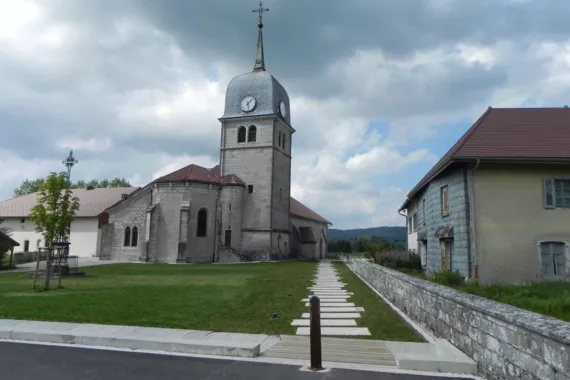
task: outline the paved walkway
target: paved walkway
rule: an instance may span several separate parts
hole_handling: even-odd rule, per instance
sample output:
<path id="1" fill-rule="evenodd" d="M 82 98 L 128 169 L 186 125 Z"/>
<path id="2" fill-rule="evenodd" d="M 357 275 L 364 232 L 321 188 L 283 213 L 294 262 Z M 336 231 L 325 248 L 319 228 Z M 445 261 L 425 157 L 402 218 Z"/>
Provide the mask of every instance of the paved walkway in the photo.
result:
<path id="1" fill-rule="evenodd" d="M 310 297 L 314 295 L 318 296 L 320 300 L 321 322 L 321 334 L 324 336 L 371 336 L 370 331 L 364 327 L 359 327 L 355 319 L 360 317 L 360 313 L 364 312 L 364 308 L 360 307 L 349 301 L 350 296 L 354 293 L 347 292 L 344 288 L 345 284 L 341 282 L 339 277 L 336 271 L 330 262 L 323 261 L 319 263 L 314 281 L 314 285 L 309 288 L 311 295 L 307 298 L 301 300 L 310 312 Z M 303 313 L 300 319 L 293 320 L 291 324 L 297 328 L 296 335 L 302 335 L 306 336 L 310 335 L 310 313 Z"/>

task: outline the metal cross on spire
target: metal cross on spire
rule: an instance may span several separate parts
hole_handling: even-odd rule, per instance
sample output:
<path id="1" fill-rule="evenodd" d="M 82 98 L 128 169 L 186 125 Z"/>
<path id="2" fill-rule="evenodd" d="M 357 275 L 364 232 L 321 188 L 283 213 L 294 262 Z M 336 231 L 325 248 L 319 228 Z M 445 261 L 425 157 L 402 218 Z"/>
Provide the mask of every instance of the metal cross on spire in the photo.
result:
<path id="1" fill-rule="evenodd" d="M 260 0 L 259 6 L 258 8 L 253 10 L 252 12 L 260 13 L 259 14 L 259 18 L 258 27 L 261 28 L 263 27 L 262 16 L 263 18 L 263 12 L 266 12 L 270 10 L 269 8 L 263 8 L 262 1 Z"/>
<path id="2" fill-rule="evenodd" d="M 263 13 L 269 11 L 269 8 L 263 8 L 262 0 L 260 0 L 259 7 L 251 12 L 259 13 L 258 30 L 258 36 L 257 49 L 256 60 L 254 68 L 254 71 L 265 71 L 264 53 L 263 42 L 262 30 L 263 26 Z"/>
<path id="3" fill-rule="evenodd" d="M 71 183 L 70 176 L 72 167 L 76 165 L 79 162 L 74 158 L 73 154 L 73 150 L 70 150 L 69 155 L 66 159 L 67 160 L 62 161 L 62 165 L 63 163 L 67 168 L 67 179 L 70 185 Z"/>

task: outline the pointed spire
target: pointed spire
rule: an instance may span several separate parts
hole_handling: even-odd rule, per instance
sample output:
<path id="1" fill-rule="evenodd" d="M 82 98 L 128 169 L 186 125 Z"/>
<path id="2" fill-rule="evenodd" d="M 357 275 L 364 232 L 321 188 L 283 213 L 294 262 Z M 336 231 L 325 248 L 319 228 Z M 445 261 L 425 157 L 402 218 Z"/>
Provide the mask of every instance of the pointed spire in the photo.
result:
<path id="1" fill-rule="evenodd" d="M 258 30 L 258 35 L 257 48 L 256 59 L 253 71 L 265 71 L 264 51 L 262 30 L 263 26 L 262 17 L 263 13 L 270 10 L 267 8 L 263 8 L 262 1 L 260 0 L 259 8 L 252 11 L 253 12 L 259 13 Z"/>

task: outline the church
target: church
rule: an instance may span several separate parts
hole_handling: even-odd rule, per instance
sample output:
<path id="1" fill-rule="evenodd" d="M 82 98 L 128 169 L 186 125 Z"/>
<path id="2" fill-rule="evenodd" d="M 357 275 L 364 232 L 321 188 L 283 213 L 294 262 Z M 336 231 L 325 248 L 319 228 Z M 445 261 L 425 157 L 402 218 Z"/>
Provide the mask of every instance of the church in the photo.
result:
<path id="1" fill-rule="evenodd" d="M 264 10 L 260 8 L 256 61 L 252 71 L 235 77 L 227 86 L 224 115 L 219 119 L 221 124 L 220 159 L 219 166 L 207 168 L 192 164 L 159 178 L 129 194 L 98 216 L 97 256 L 102 259 L 168 263 L 187 263 L 261 261 L 303 258 L 325 258 L 327 253 L 327 233 L 330 222 L 291 197 L 291 168 L 292 136 L 295 131 L 291 125 L 290 104 L 286 90 L 265 68 L 261 14 Z"/>

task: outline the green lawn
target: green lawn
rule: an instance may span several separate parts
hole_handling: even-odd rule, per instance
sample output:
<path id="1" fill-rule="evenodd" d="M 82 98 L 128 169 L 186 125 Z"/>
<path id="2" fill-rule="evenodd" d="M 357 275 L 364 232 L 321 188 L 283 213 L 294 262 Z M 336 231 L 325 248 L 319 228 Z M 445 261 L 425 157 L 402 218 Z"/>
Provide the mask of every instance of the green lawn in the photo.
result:
<path id="1" fill-rule="evenodd" d="M 86 273 L 86 278 L 63 279 L 63 289 L 40 292 L 31 290 L 32 280 L 21 273 L 0 274 L 0 318 L 148 326 L 219 331 L 276 334 L 294 334 L 295 330 L 290 324 L 293 319 L 299 318 L 306 309 L 300 300 L 305 297 L 316 268 L 316 262 L 283 262 L 275 263 L 225 265 L 202 265 L 118 264 L 83 268 Z M 270 318 L 274 312 L 279 316 L 274 319 Z M 52 284 L 57 285 L 57 279 Z"/>
<path id="2" fill-rule="evenodd" d="M 349 291 L 354 293 L 349 300 L 357 306 L 362 307 L 366 310 L 361 315 L 357 322 L 360 327 L 367 327 L 370 331 L 372 335 L 364 339 L 373 339 L 393 341 L 425 342 L 422 336 L 418 333 L 406 322 L 388 305 L 350 270 L 344 263 L 337 263 L 333 265 L 337 270 L 343 281 L 347 284 L 345 288 Z"/>

